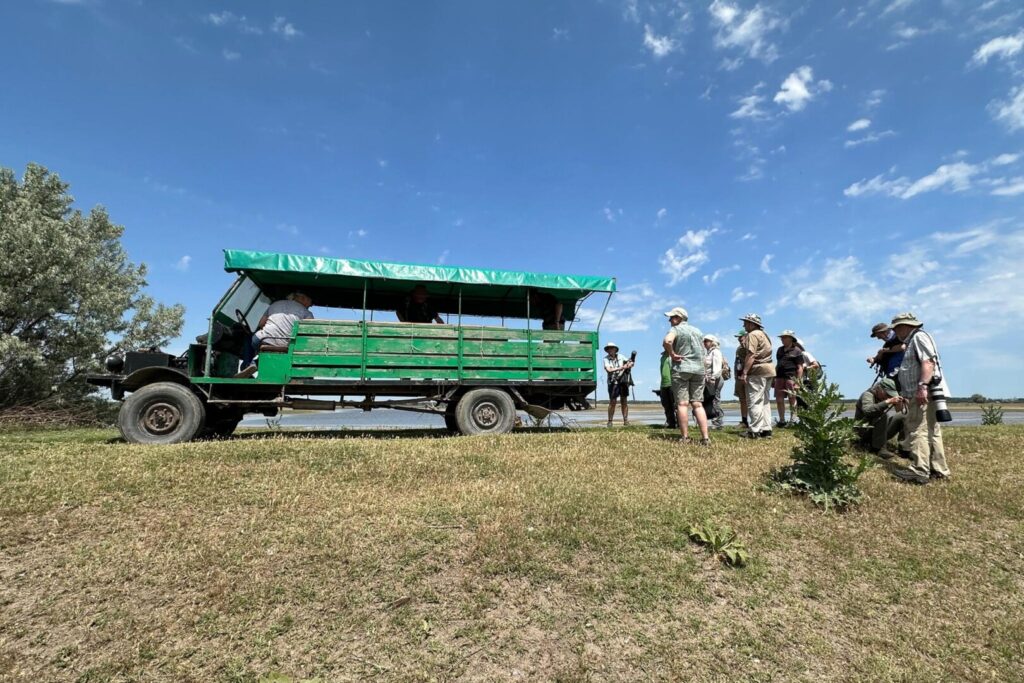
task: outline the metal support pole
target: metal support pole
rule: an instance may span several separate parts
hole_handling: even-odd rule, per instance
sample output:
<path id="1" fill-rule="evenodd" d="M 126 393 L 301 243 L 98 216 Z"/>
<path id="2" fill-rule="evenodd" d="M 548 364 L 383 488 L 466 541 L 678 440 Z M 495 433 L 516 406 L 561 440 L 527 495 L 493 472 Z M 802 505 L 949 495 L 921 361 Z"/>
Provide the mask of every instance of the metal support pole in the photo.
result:
<path id="1" fill-rule="evenodd" d="M 362 307 L 361 338 L 362 339 L 361 350 L 360 380 L 366 382 L 367 351 L 367 339 L 368 335 L 367 326 L 366 314 L 368 281 L 364 280 L 363 297 Z"/>
<path id="2" fill-rule="evenodd" d="M 533 342 L 532 323 L 530 311 L 530 293 L 527 289 L 526 298 L 526 309 L 527 331 L 528 381 L 532 382 L 533 378 Z"/>

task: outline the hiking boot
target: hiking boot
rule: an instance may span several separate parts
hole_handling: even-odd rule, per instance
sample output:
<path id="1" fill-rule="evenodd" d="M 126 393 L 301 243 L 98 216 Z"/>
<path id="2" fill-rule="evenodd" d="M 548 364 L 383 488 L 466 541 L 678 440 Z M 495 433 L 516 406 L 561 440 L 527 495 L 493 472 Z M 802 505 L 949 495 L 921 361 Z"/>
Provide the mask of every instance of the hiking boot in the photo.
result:
<path id="1" fill-rule="evenodd" d="M 876 456 L 884 460 L 889 460 L 896 456 L 894 453 L 883 447 L 883 448 L 873 452 Z"/>
<path id="2" fill-rule="evenodd" d="M 913 460 L 913 455 L 911 451 L 903 449 L 898 449 L 898 457 L 908 460 Z"/>
<path id="3" fill-rule="evenodd" d="M 250 378 L 254 376 L 257 372 L 257 365 L 250 365 L 243 369 L 232 377 L 236 379 L 246 378 Z"/>
<path id="4" fill-rule="evenodd" d="M 930 473 L 930 479 L 934 480 L 943 481 L 949 481 L 950 475 L 941 473 L 937 471 L 933 470 Z"/>
<path id="5" fill-rule="evenodd" d="M 756 439 L 760 437 L 760 434 L 749 431 L 740 434 L 741 438 L 752 439 Z"/>
<path id="6" fill-rule="evenodd" d="M 788 427 L 790 423 L 785 422 L 784 420 L 780 420 L 776 422 L 775 427 L 779 429 L 783 429 Z"/>
<path id="7" fill-rule="evenodd" d="M 610 428 L 613 426 L 613 422 L 612 421 L 608 421 L 607 423 L 607 427 Z"/>
<path id="8" fill-rule="evenodd" d="M 901 468 L 893 471 L 894 476 L 906 482 L 921 485 L 928 484 L 930 480 L 928 476 L 923 476 L 908 468 Z"/>
<path id="9" fill-rule="evenodd" d="M 772 438 L 773 434 L 772 430 L 765 430 L 757 433 L 757 438 L 768 439 Z"/>
<path id="10" fill-rule="evenodd" d="M 711 446 L 711 442 L 710 438 L 702 438 L 698 444 L 702 447 L 709 447 Z"/>

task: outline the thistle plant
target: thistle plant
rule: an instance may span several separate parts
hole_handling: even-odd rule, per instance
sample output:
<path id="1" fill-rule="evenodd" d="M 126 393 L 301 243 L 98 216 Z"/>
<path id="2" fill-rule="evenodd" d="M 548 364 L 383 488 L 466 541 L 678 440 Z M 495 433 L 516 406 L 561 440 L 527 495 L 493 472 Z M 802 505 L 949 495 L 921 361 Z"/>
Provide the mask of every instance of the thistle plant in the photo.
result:
<path id="1" fill-rule="evenodd" d="M 792 450 L 793 463 L 775 470 L 769 474 L 770 487 L 789 492 L 807 495 L 811 501 L 827 510 L 834 508 L 841 509 L 858 502 L 863 495 L 856 482 L 869 465 L 866 455 L 853 465 L 848 458 L 854 436 L 854 419 L 841 416 L 845 408 L 837 384 L 828 382 L 823 374 L 810 377 L 808 384 L 798 389 L 798 395 L 806 405 L 800 413 L 800 419 L 793 431 L 799 443 Z"/>
<path id="2" fill-rule="evenodd" d="M 1001 406 L 993 404 L 982 406 L 981 417 L 982 425 L 986 425 L 986 426 L 1003 424 L 1004 412 Z"/>

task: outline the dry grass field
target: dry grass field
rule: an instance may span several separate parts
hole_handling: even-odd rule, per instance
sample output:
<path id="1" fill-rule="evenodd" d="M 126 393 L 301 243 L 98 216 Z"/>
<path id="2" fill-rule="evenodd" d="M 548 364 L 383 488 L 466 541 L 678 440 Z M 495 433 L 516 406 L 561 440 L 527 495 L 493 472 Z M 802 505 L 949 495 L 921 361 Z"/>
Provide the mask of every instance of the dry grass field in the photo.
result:
<path id="1" fill-rule="evenodd" d="M 269 680 L 504 681 L 696 680 L 1001 681 L 1024 680 L 1024 427 L 948 429 L 952 481 L 920 487 L 897 483 L 882 464 L 866 473 L 866 503 L 846 514 L 825 514 L 802 500 L 763 491 L 764 472 L 786 461 L 792 435 L 752 444 L 721 434 L 711 451 L 678 445 L 662 430 L 641 428 L 552 433 L 518 433 L 498 438 L 441 438 L 435 434 L 244 434 L 231 440 L 166 447 L 131 447 L 104 430 L 0 432 L 0 681 L 251 681 Z M 730 570 L 687 541 L 684 528 L 703 519 L 734 527 L 752 555 L 749 567 Z"/>

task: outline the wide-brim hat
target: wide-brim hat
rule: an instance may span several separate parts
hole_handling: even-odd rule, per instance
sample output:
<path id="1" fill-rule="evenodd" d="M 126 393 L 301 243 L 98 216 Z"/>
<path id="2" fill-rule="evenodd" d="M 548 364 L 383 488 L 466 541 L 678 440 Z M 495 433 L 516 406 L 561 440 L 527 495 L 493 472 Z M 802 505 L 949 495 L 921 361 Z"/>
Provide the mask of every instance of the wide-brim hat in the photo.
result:
<path id="1" fill-rule="evenodd" d="M 620 348 L 616 343 L 609 341 L 611 342 L 608 342 L 604 345 L 603 350 L 607 350 L 610 348 L 614 348 L 618 350 Z"/>
<path id="2" fill-rule="evenodd" d="M 704 341 L 710 341 L 715 344 L 719 344 L 719 340 L 715 335 L 711 334 L 705 334 L 702 339 Z"/>
<path id="3" fill-rule="evenodd" d="M 894 398 L 899 396 L 899 391 L 893 379 L 889 378 L 884 378 L 877 382 L 875 386 L 883 390 L 889 397 Z"/>
<path id="4" fill-rule="evenodd" d="M 788 337 L 792 338 L 795 342 L 799 340 L 796 334 L 793 330 L 787 330 L 789 329 L 783 331 L 777 335 L 780 338 L 784 337 Z"/>
<path id="5" fill-rule="evenodd" d="M 688 319 L 688 312 L 684 308 L 680 307 L 675 307 L 669 311 L 664 313 L 665 316 L 670 318 L 673 317 L 679 317 L 684 319 Z"/>
<path id="6" fill-rule="evenodd" d="M 883 322 L 879 322 L 872 327 L 870 337 L 873 338 L 877 334 L 881 332 L 886 331 L 890 329 L 890 325 Z"/>
<path id="7" fill-rule="evenodd" d="M 898 313 L 891 321 L 891 326 L 895 327 L 899 325 L 908 325 L 914 327 L 921 327 L 924 323 L 918 319 L 912 312 Z"/>
<path id="8" fill-rule="evenodd" d="M 750 313 L 738 319 L 744 322 L 748 322 L 757 326 L 758 327 L 763 329 L 763 324 L 761 319 L 759 315 L 752 313 Z"/>

